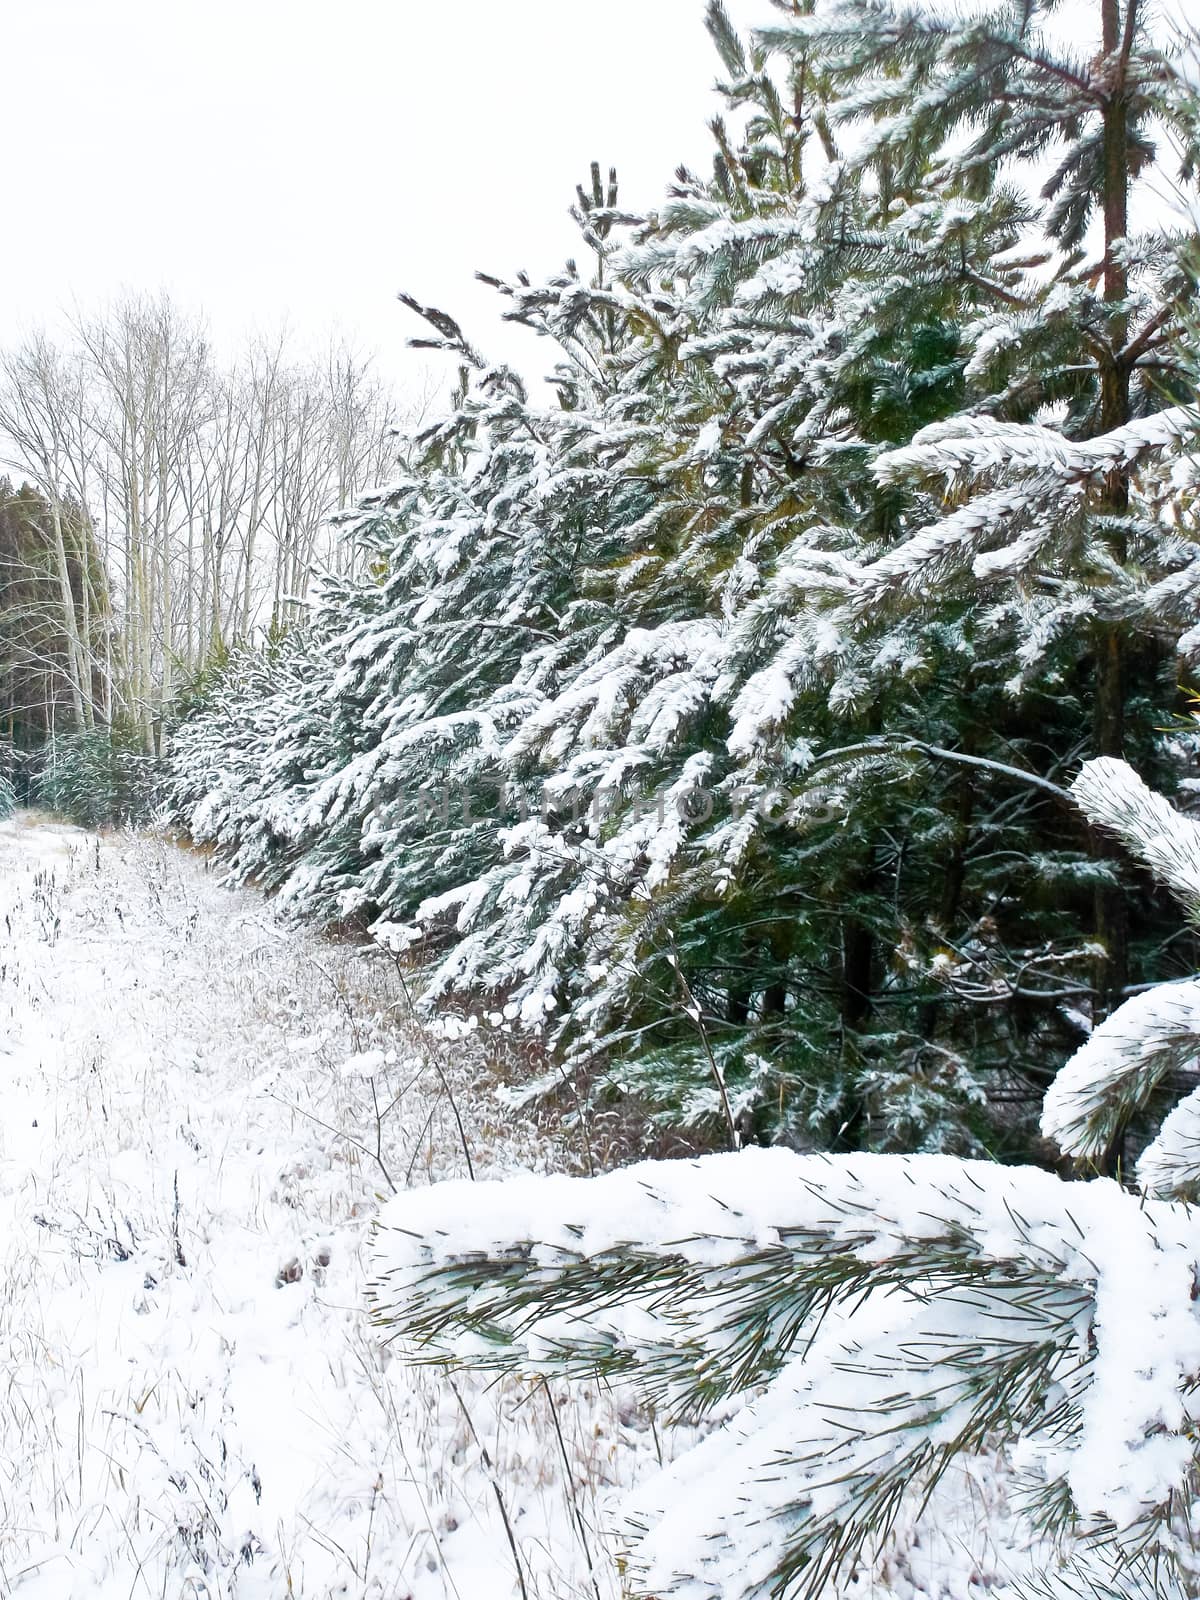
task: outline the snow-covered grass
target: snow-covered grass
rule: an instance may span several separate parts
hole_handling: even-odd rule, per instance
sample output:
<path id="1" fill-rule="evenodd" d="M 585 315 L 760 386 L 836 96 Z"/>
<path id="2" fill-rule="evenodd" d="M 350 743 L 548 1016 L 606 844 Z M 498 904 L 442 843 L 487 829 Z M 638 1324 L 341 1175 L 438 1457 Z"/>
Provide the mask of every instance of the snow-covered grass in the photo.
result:
<path id="1" fill-rule="evenodd" d="M 410 1026 L 398 978 L 386 961 L 280 925 L 259 895 L 227 890 L 206 860 L 144 835 L 106 838 L 20 816 L 0 824 L 0 1068 L 4 1088 L 0 1164 L 0 1593 L 54 1600 L 200 1596 L 488 1600 L 508 1595 L 609 1597 L 617 1592 L 601 1500 L 656 1460 L 660 1436 L 625 1397 L 596 1389 L 548 1391 L 406 1368 L 383 1347 L 363 1311 L 363 1245 L 381 1196 L 400 1186 L 464 1172 L 463 1136 L 480 1175 L 547 1165 L 547 1147 L 503 1111 L 471 1042 L 438 1048 Z"/>

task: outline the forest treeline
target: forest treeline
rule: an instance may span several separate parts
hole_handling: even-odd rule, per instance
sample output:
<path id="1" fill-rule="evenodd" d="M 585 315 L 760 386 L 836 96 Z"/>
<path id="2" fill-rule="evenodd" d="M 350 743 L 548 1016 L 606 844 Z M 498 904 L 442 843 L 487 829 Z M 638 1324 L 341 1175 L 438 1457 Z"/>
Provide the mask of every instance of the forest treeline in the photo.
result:
<path id="1" fill-rule="evenodd" d="M 0 486 L 0 727 L 10 746 L 21 752 L 96 732 L 138 752 L 157 752 L 177 694 L 236 640 L 285 627 L 308 590 L 312 570 L 353 560 L 354 547 L 331 536 L 329 519 L 379 481 L 392 452 L 393 403 L 365 360 L 336 342 L 322 359 L 296 355 L 285 336 L 255 339 L 231 359 L 215 350 L 202 319 L 179 310 L 167 297 L 134 296 L 95 315 L 76 314 L 60 337 L 38 332 L 0 353 L 0 451 L 10 478 Z"/>

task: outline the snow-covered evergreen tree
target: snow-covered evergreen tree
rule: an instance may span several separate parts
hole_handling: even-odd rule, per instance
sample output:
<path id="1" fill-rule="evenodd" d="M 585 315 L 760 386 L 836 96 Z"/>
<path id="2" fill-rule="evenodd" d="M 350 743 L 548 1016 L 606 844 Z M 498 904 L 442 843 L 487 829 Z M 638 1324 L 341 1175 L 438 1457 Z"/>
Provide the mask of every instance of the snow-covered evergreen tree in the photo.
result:
<path id="1" fill-rule="evenodd" d="M 520 1178 L 493 1185 L 444 1184 L 396 1198 L 385 1211 L 374 1241 L 374 1315 L 407 1356 L 534 1373 L 606 1373 L 633 1379 L 678 1417 L 720 1416 L 710 1436 L 638 1491 L 631 1509 L 636 1593 L 701 1597 L 839 1594 L 885 1550 L 890 1529 L 971 1455 L 1003 1443 L 1044 1567 L 1041 1592 L 1193 1596 L 1200 1587 L 1191 1523 L 1200 1469 L 1196 1441 L 1200 1330 L 1194 1285 L 1200 1263 L 1191 1209 L 1200 1168 L 1195 1089 L 1171 1112 L 1138 1164 L 1142 1196 L 1103 1178 L 1075 1185 L 1045 1172 L 935 1156 L 800 1156 L 779 1149 L 635 1166 L 597 1179 Z M 1195 979 L 1137 994 L 1104 1021 L 1060 1074 L 1046 1102 L 1045 1129 L 1069 1154 L 1092 1161 L 1172 1077 L 1195 1076 L 1200 1044 Z M 1167 882 L 1193 918 L 1200 917 L 1200 826 L 1149 790 L 1124 762 L 1102 757 L 1087 764 L 1072 787 L 1083 813 Z"/>
<path id="2" fill-rule="evenodd" d="M 313 632 L 296 630 L 270 642 L 262 651 L 239 645 L 214 665 L 180 708 L 181 720 L 172 737 L 167 799 L 174 814 L 185 820 L 192 837 L 225 850 L 235 874 L 275 888 L 284 880 L 295 856 L 295 815 L 309 761 L 328 726 L 313 706 L 328 678 L 328 657 Z"/>
<path id="3" fill-rule="evenodd" d="M 647 514 L 625 531 L 615 564 L 590 580 L 617 622 L 516 733 L 507 752 L 519 772 L 530 759 L 592 819 L 578 848 L 555 822 L 509 836 L 522 892 L 500 897 L 481 885 L 458 896 L 461 940 L 438 984 L 478 990 L 481 976 L 505 977 L 525 1015 L 538 1019 L 551 1001 L 572 1061 L 609 1063 L 606 1082 L 646 1091 L 668 1120 L 823 1141 L 856 1119 L 843 1087 L 857 1071 L 875 1088 L 883 1142 L 962 1144 L 980 1092 L 950 1055 L 884 1083 L 877 1060 L 847 1063 L 871 984 L 868 921 L 881 907 L 869 805 L 817 846 L 794 823 L 826 820 L 834 808 L 808 795 L 803 818 L 781 817 L 772 797 L 793 784 L 804 763 L 795 734 L 746 751 L 730 741 L 730 710 L 778 640 L 752 620 L 780 609 L 758 596 L 779 568 L 828 577 L 887 534 L 892 496 L 873 488 L 863 469 L 874 450 L 957 405 L 963 387 L 948 315 L 957 307 L 963 251 L 982 263 L 1014 238 L 1011 198 L 987 196 L 953 230 L 951 255 L 930 206 L 917 226 L 895 192 L 885 205 L 854 171 L 807 188 L 802 160 L 810 126 L 781 106 L 814 104 L 814 123 L 824 129 L 820 74 L 804 61 L 789 68 L 782 99 L 760 48 L 745 50 L 716 6 L 710 19 L 730 76 L 728 99 L 750 116 L 741 146 L 718 124 L 718 171 L 711 185 L 681 173 L 674 194 L 614 262 L 624 294 L 572 285 L 562 319 L 590 302 L 598 318 L 620 305 L 650 337 L 630 342 L 618 383 L 593 424 L 596 440 L 617 437 L 621 477 L 653 488 Z M 819 653 L 796 714 L 811 745 L 829 722 L 830 675 Z M 922 262 L 930 290 L 927 319 L 914 328 L 906 273 Z M 815 896 L 792 889 L 799 861 L 831 905 L 807 918 Z M 833 703 L 854 713 L 854 673 L 835 677 Z M 846 247 L 849 215 L 876 248 Z M 522 304 L 553 304 L 552 291 L 527 292 Z"/>
<path id="4" fill-rule="evenodd" d="M 1004 284 L 1006 260 L 999 259 L 994 303 L 962 330 L 968 374 L 980 387 L 969 399 L 961 429 L 991 435 L 990 462 L 1012 459 L 989 424 L 1038 420 L 1054 407 L 1050 433 L 1074 441 L 1116 431 L 1192 389 L 1171 350 L 1190 280 L 1176 239 L 1161 230 L 1134 231 L 1132 220 L 1139 180 L 1169 177 L 1159 147 L 1179 142 L 1185 176 L 1192 172 L 1196 150 L 1193 99 L 1140 0 L 1098 0 L 1090 7 L 1091 38 L 1080 38 L 1083 13 L 1065 30 L 1049 5 L 1017 5 L 959 19 L 840 0 L 769 35 L 785 51 L 835 51 L 840 119 L 872 120 L 864 147 L 872 163 L 900 173 L 929 158 L 932 140 L 943 184 L 989 185 L 1004 161 L 1050 164 L 1039 194 L 1029 194 L 1031 267 Z M 906 587 L 928 605 L 965 554 L 972 605 L 981 610 L 996 595 L 1019 671 L 1045 664 L 1056 639 L 1070 630 L 1090 654 L 1092 747 L 1105 754 L 1123 752 L 1128 700 L 1152 685 L 1155 663 L 1126 636 L 1112 591 L 1161 556 L 1130 514 L 1128 464 L 1120 453 L 1091 480 L 1099 492 L 1074 498 L 1075 516 L 1049 516 L 1037 497 L 1037 434 L 1027 434 L 1023 492 L 986 495 L 882 560 L 861 599 L 876 614 L 890 586 Z M 1107 952 L 1100 982 L 1104 1004 L 1112 1004 L 1130 978 L 1125 902 L 1112 883 L 1099 882 L 1095 894 L 1095 933 Z M 1046 496 L 1058 493 L 1063 477 L 1052 472 L 1042 481 Z M 1052 580 L 1038 596 L 1027 591 L 1045 574 Z M 1059 440 L 1041 435 L 1053 455 Z"/>

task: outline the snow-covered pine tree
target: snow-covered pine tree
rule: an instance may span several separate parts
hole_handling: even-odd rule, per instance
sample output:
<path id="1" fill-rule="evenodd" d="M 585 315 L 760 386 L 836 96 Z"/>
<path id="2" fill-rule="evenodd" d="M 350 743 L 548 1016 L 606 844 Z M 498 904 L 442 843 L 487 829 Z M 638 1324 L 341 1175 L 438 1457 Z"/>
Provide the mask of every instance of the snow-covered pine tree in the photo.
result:
<path id="1" fill-rule="evenodd" d="M 871 122 L 865 148 L 871 161 L 894 172 L 935 154 L 943 177 L 971 188 L 991 182 L 1003 162 L 1052 163 L 1030 215 L 1033 271 L 1006 285 L 1003 258 L 994 273 L 995 304 L 964 333 L 969 375 L 983 384 L 965 408 L 964 432 L 1032 419 L 1057 406 L 1054 430 L 1074 441 L 1108 433 L 1192 390 L 1175 356 L 1190 277 L 1179 248 L 1192 234 L 1131 227 L 1137 181 L 1168 179 L 1158 146 L 1178 142 L 1183 178 L 1193 178 L 1197 148 L 1194 98 L 1144 0 L 1090 0 L 1091 40 L 1058 24 L 1054 5 L 1020 4 L 962 17 L 884 7 L 873 0 L 839 0 L 766 35 L 786 52 L 839 52 L 831 73 L 842 93 L 836 117 Z M 1114 460 L 1084 526 L 1072 518 L 1042 518 L 1044 539 L 1027 530 L 1039 518 L 1028 481 L 1020 504 L 1002 493 L 963 511 L 957 537 L 922 533 L 907 553 L 930 564 L 908 581 L 928 598 L 948 572 L 968 570 L 985 587 L 1001 575 L 1019 582 L 1048 567 L 1065 587 L 1026 621 L 1028 655 L 1059 628 L 1087 621 L 1093 646 L 1093 746 L 1102 753 L 1121 754 L 1131 671 L 1128 641 L 1102 592 L 1089 610 L 1080 604 L 1080 589 L 1117 586 L 1142 553 L 1130 554 L 1128 461 Z M 1126 980 L 1125 929 L 1120 899 L 1111 887 L 1098 891 L 1098 934 L 1109 948 L 1107 987 L 1115 997 Z M 879 577 L 905 561 L 903 552 L 885 558 Z M 885 585 L 863 598 L 876 609 Z M 1032 466 L 1036 435 L 1029 435 L 1026 464 Z"/>
<path id="2" fill-rule="evenodd" d="M 690 789 L 702 769 L 712 818 L 659 831 L 655 866 L 635 883 L 590 858 L 563 884 L 588 956 L 559 1012 L 575 1058 L 606 1053 L 619 1083 L 644 1088 L 674 1122 L 721 1117 L 727 1089 L 755 1135 L 964 1149 L 981 1134 L 979 1061 L 1001 1099 L 1036 1101 L 1042 1073 L 1089 1005 L 1096 958 L 1084 907 L 1039 904 L 1038 877 L 1068 878 L 1123 930 L 1110 862 L 1094 862 L 1047 785 L 1005 790 L 979 776 L 1007 765 L 1062 782 L 1051 765 L 1075 749 L 1095 680 L 1091 637 L 1063 636 L 1077 530 L 1062 524 L 1044 594 L 1004 611 L 975 578 L 892 605 L 857 574 L 881 570 L 939 510 L 927 499 L 911 503 L 886 471 L 871 490 L 871 463 L 931 419 L 1033 416 L 1051 400 L 1075 406 L 1067 424 L 1086 435 L 1103 387 L 1090 326 L 1103 311 L 1057 211 L 1074 167 L 1054 173 L 1040 202 L 998 167 L 948 148 L 947 125 L 993 112 L 992 89 L 978 82 L 947 110 L 974 50 L 997 58 L 1020 117 L 1046 118 L 1020 52 L 1043 47 L 1018 17 L 952 26 L 870 8 L 851 50 L 849 8 L 815 12 L 766 37 L 789 61 L 785 103 L 804 108 L 836 157 L 830 125 L 844 124 L 852 153 L 804 184 L 805 115 L 782 119 L 762 47 L 744 48 L 713 9 L 733 103 L 756 108 L 741 149 L 721 126 L 717 184 L 686 183 L 617 268 L 676 308 L 690 392 L 709 371 L 732 392 L 707 430 L 711 488 L 672 469 L 670 428 L 658 457 L 659 517 L 680 502 L 697 508 L 675 560 L 648 559 L 653 573 L 709 572 L 708 629 L 689 629 L 703 670 L 677 652 L 680 632 L 623 639 L 539 712 L 514 746 L 596 757 L 620 744 L 623 768 Z M 1142 410 L 1164 402 L 1146 375 L 1181 381 L 1172 341 L 1184 276 L 1172 240 L 1156 240 L 1138 274 L 1145 365 L 1129 380 Z M 919 61 L 891 124 L 862 81 L 911 21 Z M 1184 125 L 1179 85 L 1140 32 L 1135 7 L 1122 38 L 1156 108 Z M 1128 550 L 1131 569 L 1171 575 L 1185 557 L 1175 528 L 1151 515 Z M 1155 668 L 1129 723 L 1140 756 L 1171 689 L 1168 660 L 1150 653 Z M 689 709 L 648 760 L 637 711 L 669 690 L 684 694 Z M 1006 663 L 1050 613 L 1046 652 L 1023 683 Z M 915 774 L 911 758 L 916 743 L 953 748 L 968 759 Z M 776 789 L 794 799 L 786 826 L 758 817 L 752 802 Z M 1062 107 L 1019 147 L 1026 161 L 1074 115 Z M 1077 293 L 1052 308 L 1049 291 L 1079 267 Z M 908 755 L 879 762 L 871 753 L 882 731 Z M 616 680 L 622 695 L 602 720 L 591 711 Z M 1107 961 L 1100 987 L 1120 990 L 1128 974 Z M 692 996 L 674 1024 L 662 1007 L 669 995 Z M 1160 932 L 1152 916 L 1138 921 L 1144 943 Z M 1134 623 L 1113 617 L 1120 647 Z M 1097 732 L 1076 757 L 1105 745 Z M 678 665 L 659 683 L 659 661 Z"/>
<path id="3" fill-rule="evenodd" d="M 1051 453 L 1194 394 L 1179 338 L 1188 277 L 1184 238 L 1155 227 L 1132 239 L 1125 226 L 1136 178 L 1163 175 L 1152 143 L 1169 125 L 1192 160 L 1195 101 L 1135 3 L 1097 9 L 1097 52 L 1079 60 L 1042 7 L 995 8 L 967 17 L 851 2 L 816 7 L 761 36 L 790 59 L 822 62 L 834 131 L 851 151 L 838 169 L 887 202 L 888 232 L 943 242 L 912 262 L 923 296 L 938 284 L 947 370 L 962 382 L 954 412 L 919 436 L 934 459 L 936 439 L 974 433 L 989 437 L 976 479 L 949 467 L 946 501 L 895 493 L 873 550 L 837 570 L 815 567 L 802 541 L 736 623 L 749 673 L 735 703 L 734 745 L 756 759 L 788 740 L 819 752 L 816 793 L 874 838 L 862 899 L 865 990 L 898 1018 L 890 958 L 925 1000 L 910 1010 L 926 1061 L 939 1048 L 953 1062 L 965 1037 L 1001 1099 L 1024 1097 L 1067 1036 L 1064 1019 L 1113 1004 L 1162 935 L 1154 908 L 1137 905 L 1132 937 L 1115 864 L 1102 847 L 1095 860 L 1039 778 L 1061 784 L 1063 764 L 1121 744 L 1146 764 L 1161 759 L 1153 711 L 1174 699 L 1173 645 L 1189 625 L 1180 607 L 1168 622 L 1150 598 L 1183 592 L 1194 543 L 1143 476 L 1131 506 L 1131 481 L 1146 455 L 1115 459 L 1063 501 L 1064 475 L 1038 476 L 1034 455 L 1039 439 Z M 883 453 L 860 458 L 884 488 L 907 489 L 923 451 Z M 872 826 L 860 797 L 871 792 L 872 749 L 906 752 L 883 762 L 893 784 L 882 826 Z M 963 230 L 996 213 L 1003 192 L 1012 233 L 987 256 L 968 252 Z M 883 253 L 884 235 L 865 224 L 859 206 L 840 227 L 847 252 Z M 829 681 L 834 738 L 814 720 L 805 690 L 815 674 Z M 920 780 L 910 770 L 919 743 L 944 751 Z M 1044 903 L 1047 878 L 1076 890 Z M 871 331 L 888 323 L 872 303 L 864 320 Z M 964 507 L 956 502 L 973 486 L 984 491 Z M 845 710 L 869 709 L 857 728 Z M 911 386 L 900 407 L 915 418 Z M 882 911 L 890 889 L 898 916 Z"/>
<path id="4" fill-rule="evenodd" d="M 1200 1385 L 1200 1317 L 1194 1292 L 1200 1263 L 1191 1200 L 1200 1181 L 1200 1090 L 1193 1090 L 1168 1117 L 1137 1165 L 1146 1194 L 1130 1193 L 1108 1178 L 1073 1184 L 1045 1172 L 935 1156 L 800 1156 L 780 1149 L 636 1166 L 595 1179 L 521 1177 L 498 1183 L 437 1185 L 390 1201 L 375 1232 L 372 1302 L 377 1321 L 406 1357 L 539 1374 L 603 1373 L 634 1381 L 678 1418 L 720 1416 L 709 1436 L 637 1491 L 630 1506 L 634 1592 L 691 1599 L 844 1594 L 855 1580 L 865 1593 L 894 1526 L 946 1491 L 949 1470 L 998 1445 L 1007 1446 L 1012 1494 L 1024 1497 L 1035 1593 L 1121 1595 L 1146 1600 L 1200 1593 L 1192 1520 L 1200 1479 L 1196 1426 Z M 1060 1074 L 1046 1102 L 1045 1128 L 1070 1153 L 1090 1162 L 1171 1080 L 1196 1077 L 1200 1047 L 1197 979 L 1139 993 L 1106 1019 Z M 1083 814 L 1134 852 L 1200 921 L 1200 826 L 1149 790 L 1124 762 L 1102 757 L 1087 764 L 1072 787 Z"/>
<path id="5" fill-rule="evenodd" d="M 196 841 L 214 844 L 226 854 L 235 875 L 275 888 L 285 880 L 296 856 L 294 809 L 317 740 L 328 724 L 309 708 L 327 677 L 328 663 L 313 632 L 297 627 L 258 650 L 241 643 L 219 657 L 177 705 L 178 720 L 172 730 L 166 790 L 167 805 Z M 288 749 L 281 760 L 278 749 L 281 732 L 286 732 Z"/>
<path id="6" fill-rule="evenodd" d="M 454 934 L 456 898 L 485 903 L 504 885 L 500 830 L 541 799 L 512 792 L 499 755 L 513 727 L 611 620 L 587 595 L 586 570 L 609 555 L 612 529 L 644 511 L 647 495 L 641 482 L 612 479 L 595 428 L 596 406 L 627 333 L 628 314 L 608 306 L 600 317 L 585 305 L 588 288 L 572 264 L 540 294 L 525 281 L 499 286 L 519 305 L 513 314 L 551 334 L 559 346 L 558 399 L 534 406 L 515 371 L 487 366 L 446 313 L 407 302 L 430 329 L 417 343 L 449 352 L 459 364 L 461 382 L 447 414 L 407 443 L 396 480 L 347 519 L 345 535 L 363 546 L 362 579 L 326 581 L 305 629 L 303 681 L 282 685 L 261 708 L 252 704 L 263 688 L 249 677 L 179 733 L 176 749 L 178 807 L 190 826 L 223 842 L 253 831 L 260 837 L 238 845 L 238 866 L 280 886 L 285 902 L 301 913 L 337 921 L 351 916 L 389 928 L 424 904 L 430 911 L 420 933 L 433 954 Z M 215 712 L 259 774 L 228 783 L 214 773 L 217 801 L 204 800 L 204 750 L 222 741 L 211 725 Z M 580 226 L 598 254 L 597 292 L 602 293 L 605 242 L 616 218 L 614 179 L 607 194 L 596 192 L 579 209 Z M 475 975 L 477 987 L 496 987 L 508 978 L 500 948 L 491 951 L 498 976 Z M 257 722 L 254 734 L 238 726 L 238 715 Z M 264 836 L 257 813 L 270 813 Z"/>
<path id="7" fill-rule="evenodd" d="M 928 1058 L 921 1073 L 880 1074 L 881 1055 L 851 1065 L 847 1032 L 864 1022 L 874 919 L 887 919 L 888 885 L 870 858 L 888 783 L 857 794 L 850 823 L 805 837 L 832 809 L 810 794 L 799 830 L 772 797 L 794 784 L 804 746 L 828 724 L 829 673 L 817 643 L 809 693 L 791 696 L 792 734 L 747 751 L 729 747 L 729 705 L 777 646 L 771 604 L 755 605 L 767 575 L 782 565 L 825 583 L 889 527 L 891 492 L 874 488 L 865 469 L 874 451 L 955 408 L 963 384 L 950 321 L 960 306 L 963 255 L 981 266 L 1015 238 L 1012 201 L 1003 191 L 961 210 L 952 234 L 931 225 L 932 207 L 864 190 L 855 172 L 807 189 L 802 156 L 811 126 L 826 127 L 819 70 L 804 60 L 791 64 L 777 88 L 761 48 L 742 46 L 715 5 L 709 22 L 730 76 L 725 95 L 747 124 L 739 144 L 719 122 L 717 174 L 710 185 L 684 172 L 667 202 L 614 260 L 604 294 L 574 286 L 560 316 L 621 308 L 645 336 L 627 345 L 620 382 L 593 423 L 596 440 L 614 439 L 613 471 L 654 491 L 644 516 L 620 535 L 618 560 L 590 580 L 616 624 L 514 734 L 507 753 L 517 770 L 534 760 L 550 785 L 578 796 L 588 814 L 597 795 L 626 804 L 597 815 L 577 847 L 555 826 L 510 836 L 510 852 L 522 866 L 520 896 L 473 893 L 437 988 L 476 987 L 484 959 L 511 950 L 509 984 L 534 1018 L 553 1000 L 558 1042 L 604 1086 L 638 1090 L 667 1122 L 824 1142 L 850 1122 L 844 1084 L 857 1073 L 872 1081 L 882 1143 L 964 1147 L 980 1098 L 960 1058 Z M 921 325 L 913 327 L 911 277 L 919 269 L 926 292 Z M 851 715 L 862 673 L 836 685 Z M 552 303 L 553 287 L 518 295 L 519 307 Z M 749 607 L 769 624 L 734 632 Z"/>

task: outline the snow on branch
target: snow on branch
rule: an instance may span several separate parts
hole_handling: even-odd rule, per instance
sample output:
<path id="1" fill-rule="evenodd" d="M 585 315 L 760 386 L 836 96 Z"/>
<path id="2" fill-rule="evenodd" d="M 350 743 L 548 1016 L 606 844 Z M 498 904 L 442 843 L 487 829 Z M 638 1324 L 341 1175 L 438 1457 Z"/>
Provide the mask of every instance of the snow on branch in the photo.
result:
<path id="1" fill-rule="evenodd" d="M 1161 1516 L 1194 1467 L 1188 1387 L 1200 1368 L 1200 1319 L 1192 1300 L 1197 1241 L 1181 1209 L 1133 1199 L 1111 1181 L 1071 1186 L 1048 1173 L 934 1156 L 801 1156 L 775 1148 L 684 1162 L 643 1163 L 599 1178 L 518 1177 L 499 1184 L 445 1184 L 401 1195 L 385 1206 L 373 1244 L 372 1312 L 408 1358 L 523 1370 L 631 1374 L 685 1416 L 767 1385 L 763 1395 L 644 1490 L 634 1511 L 646 1530 L 637 1554 L 649 1591 L 708 1597 L 811 1593 L 890 1525 L 906 1493 L 927 1494 L 953 1456 L 1000 1435 L 1023 1435 L 1030 1456 L 1082 1517 L 1124 1531 Z M 1040 1432 L 1052 1394 L 1053 1424 Z M 731 1482 L 754 1490 L 731 1496 Z"/>
<path id="2" fill-rule="evenodd" d="M 859 609 L 873 607 L 890 591 L 926 594 L 955 573 L 970 573 L 977 583 L 1012 576 L 1035 560 L 1049 539 L 1066 526 L 1073 508 L 1083 507 L 1088 484 L 1114 471 L 1132 467 L 1144 453 L 1196 437 L 1200 418 L 1194 407 L 1180 406 L 1140 419 L 1091 441 L 1075 442 L 1052 428 L 1003 422 L 990 417 L 958 417 L 932 425 L 918 433 L 910 446 L 880 455 L 872 470 L 883 487 L 910 476 L 974 483 L 1003 470 L 1007 481 L 981 492 L 861 569 L 856 603 Z"/>
<path id="3" fill-rule="evenodd" d="M 1195 1201 L 1200 1198 L 1200 1087 L 1184 1098 L 1165 1119 L 1158 1135 L 1142 1154 L 1137 1165 L 1138 1182 L 1147 1193 L 1164 1198 L 1173 1197 Z"/>
<path id="4" fill-rule="evenodd" d="M 1047 485 L 1044 476 L 1029 484 L 1003 488 L 978 496 L 861 569 L 856 604 L 873 608 L 887 591 L 897 589 L 924 592 L 938 580 L 944 571 L 974 565 L 982 546 L 999 532 L 1007 532 L 1010 526 L 1045 496 Z"/>
<path id="5" fill-rule="evenodd" d="M 1200 825 L 1175 809 L 1167 799 L 1150 789 L 1126 762 L 1105 756 L 1085 763 L 1070 790 L 1089 821 L 1113 834 L 1178 896 L 1193 917 L 1200 917 Z"/>
<path id="6" fill-rule="evenodd" d="M 1160 986 L 1127 1001 L 1096 1027 L 1091 1036 L 1059 1072 L 1044 1099 L 1041 1130 L 1066 1153 L 1080 1160 L 1098 1160 L 1133 1113 L 1146 1105 L 1168 1074 L 1194 1066 L 1200 1056 L 1200 979 Z"/>
<path id="7" fill-rule="evenodd" d="M 1101 1023 L 1058 1074 L 1043 1103 L 1042 1130 L 1068 1154 L 1083 1160 L 1098 1160 L 1171 1074 L 1195 1071 L 1200 1060 L 1200 978 L 1162 985 L 1129 999 Z M 1114 835 L 1176 893 L 1193 917 L 1200 916 L 1200 827 L 1147 786 L 1128 764 L 1106 756 L 1086 763 L 1070 789 L 1090 822 Z M 1170 1116 L 1139 1166 L 1139 1176 L 1151 1193 L 1189 1195 L 1200 1167 L 1199 1110 L 1190 1097 Z"/>
<path id="8" fill-rule="evenodd" d="M 1060 480 L 1077 482 L 1133 466 L 1144 453 L 1195 438 L 1200 422 L 1195 406 L 1176 406 L 1136 420 L 1090 441 L 1072 441 L 1058 431 L 1038 425 L 1006 423 L 987 416 L 961 417 L 935 424 L 917 433 L 909 446 L 882 454 L 873 466 L 879 484 L 888 485 L 910 475 L 944 477 L 976 476 L 997 469 L 1048 474 Z"/>
<path id="9" fill-rule="evenodd" d="M 1010 1407 L 1035 1407 L 1050 1384 L 1075 1377 L 1081 1364 L 1072 1332 L 1090 1303 L 1086 1296 L 1048 1286 L 1031 1316 L 1018 1307 L 1018 1297 L 1028 1297 L 1028 1282 L 1017 1291 L 969 1289 L 945 1294 L 939 1301 L 888 1307 L 888 1314 L 855 1319 L 852 1337 L 835 1325 L 790 1362 L 736 1418 L 638 1493 L 635 1514 L 648 1529 L 629 1559 L 641 1594 L 719 1600 L 738 1595 L 844 1593 L 839 1580 L 861 1560 L 860 1544 L 884 1537 L 901 1500 L 917 1501 L 934 1486 L 954 1454 L 985 1442 L 1001 1392 Z M 956 1350 L 949 1335 L 974 1323 L 989 1330 Z M 731 1485 L 753 1486 L 753 1509 L 729 1494 Z"/>

